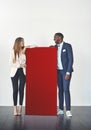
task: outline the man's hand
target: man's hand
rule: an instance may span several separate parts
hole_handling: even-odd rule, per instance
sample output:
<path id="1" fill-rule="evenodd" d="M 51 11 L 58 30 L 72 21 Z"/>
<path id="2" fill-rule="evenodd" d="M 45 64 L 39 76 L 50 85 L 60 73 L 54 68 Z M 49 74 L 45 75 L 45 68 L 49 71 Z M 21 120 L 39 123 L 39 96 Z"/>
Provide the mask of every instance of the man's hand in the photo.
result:
<path id="1" fill-rule="evenodd" d="M 70 74 L 66 74 L 65 76 L 65 80 L 69 80 L 70 76 Z"/>
<path id="2" fill-rule="evenodd" d="M 48 47 L 56 47 L 52 45 L 50 46 Z"/>

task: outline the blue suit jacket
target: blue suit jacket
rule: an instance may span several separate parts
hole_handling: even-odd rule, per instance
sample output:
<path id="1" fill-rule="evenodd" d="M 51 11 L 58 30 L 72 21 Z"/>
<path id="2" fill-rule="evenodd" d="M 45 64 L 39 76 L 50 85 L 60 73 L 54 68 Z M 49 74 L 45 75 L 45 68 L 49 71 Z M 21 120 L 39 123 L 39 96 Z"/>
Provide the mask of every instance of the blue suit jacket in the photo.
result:
<path id="1" fill-rule="evenodd" d="M 67 43 L 64 42 L 62 47 L 61 54 L 61 59 L 60 57 L 62 64 L 64 73 L 65 72 L 69 72 L 70 74 L 73 70 L 73 53 L 71 44 Z M 57 46 L 57 45 L 56 44 L 56 46 Z"/>

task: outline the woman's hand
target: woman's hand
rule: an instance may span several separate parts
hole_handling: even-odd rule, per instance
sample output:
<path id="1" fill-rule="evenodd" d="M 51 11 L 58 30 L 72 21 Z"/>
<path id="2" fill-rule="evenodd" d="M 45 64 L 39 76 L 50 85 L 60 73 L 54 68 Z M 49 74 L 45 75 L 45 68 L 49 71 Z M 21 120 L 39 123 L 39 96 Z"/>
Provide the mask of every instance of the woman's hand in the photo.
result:
<path id="1" fill-rule="evenodd" d="M 21 66 L 22 68 L 27 66 L 25 65 L 27 64 L 20 64 L 20 68 Z"/>
<path id="2" fill-rule="evenodd" d="M 13 62 L 14 64 L 16 62 L 15 57 L 14 55 Z"/>

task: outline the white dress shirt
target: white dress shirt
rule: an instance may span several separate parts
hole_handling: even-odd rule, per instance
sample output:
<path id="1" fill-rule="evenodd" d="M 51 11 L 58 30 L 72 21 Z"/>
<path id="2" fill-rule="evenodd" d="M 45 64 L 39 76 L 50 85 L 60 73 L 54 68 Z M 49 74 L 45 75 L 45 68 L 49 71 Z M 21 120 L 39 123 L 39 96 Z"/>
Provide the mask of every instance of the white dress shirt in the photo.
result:
<path id="1" fill-rule="evenodd" d="M 63 68 L 61 60 L 61 52 L 63 44 L 63 41 L 61 44 L 57 44 L 58 47 L 57 52 L 57 69 L 59 70 L 63 70 Z"/>

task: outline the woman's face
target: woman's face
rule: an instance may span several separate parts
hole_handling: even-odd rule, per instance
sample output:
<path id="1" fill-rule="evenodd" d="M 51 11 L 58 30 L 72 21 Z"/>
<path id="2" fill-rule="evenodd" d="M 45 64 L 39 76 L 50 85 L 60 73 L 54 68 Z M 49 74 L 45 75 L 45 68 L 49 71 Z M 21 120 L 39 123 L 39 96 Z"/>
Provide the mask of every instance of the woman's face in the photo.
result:
<path id="1" fill-rule="evenodd" d="M 24 41 L 21 41 L 20 44 L 20 50 L 21 52 L 24 48 Z"/>

